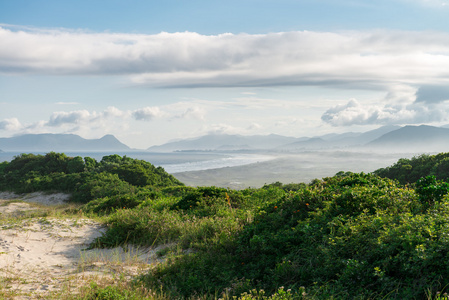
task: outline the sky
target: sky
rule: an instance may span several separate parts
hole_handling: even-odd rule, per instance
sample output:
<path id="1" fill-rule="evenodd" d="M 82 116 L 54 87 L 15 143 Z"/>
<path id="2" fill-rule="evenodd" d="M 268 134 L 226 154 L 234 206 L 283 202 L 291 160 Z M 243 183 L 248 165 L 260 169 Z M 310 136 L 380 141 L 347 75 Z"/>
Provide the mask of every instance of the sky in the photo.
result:
<path id="1" fill-rule="evenodd" d="M 271 134 L 300 137 L 352 131 L 363 132 L 386 125 L 449 125 L 449 0 L 231 0 L 221 1 L 189 0 L 115 0 L 103 1 L 81 0 L 0 0 L 0 138 L 32 133 L 73 133 L 89 139 L 111 134 L 132 148 L 143 149 L 175 140 L 214 134 L 266 135 Z"/>

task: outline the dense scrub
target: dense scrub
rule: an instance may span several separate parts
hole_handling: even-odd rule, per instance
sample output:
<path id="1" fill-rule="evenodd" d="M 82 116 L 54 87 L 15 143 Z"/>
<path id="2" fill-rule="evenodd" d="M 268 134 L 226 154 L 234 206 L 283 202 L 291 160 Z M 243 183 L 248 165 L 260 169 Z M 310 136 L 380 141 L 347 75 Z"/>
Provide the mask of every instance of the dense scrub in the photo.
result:
<path id="1" fill-rule="evenodd" d="M 159 254 L 169 258 L 136 281 L 146 288 L 169 298 L 213 298 L 217 297 L 247 299 L 374 299 L 422 299 L 446 290 L 449 283 L 449 185 L 434 173 L 425 170 L 438 170 L 434 167 L 420 167 L 422 162 L 437 161 L 437 158 L 422 157 L 410 160 L 412 168 L 423 170 L 423 175 L 405 186 L 397 181 L 372 174 L 339 172 L 336 176 L 313 181 L 309 184 L 291 184 L 273 183 L 258 189 L 232 190 L 214 187 L 186 187 L 169 175 L 147 163 L 118 156 L 109 156 L 98 162 L 88 158 L 68 158 L 61 154 L 50 153 L 45 156 L 22 155 L 11 162 L 0 164 L 0 188 L 20 191 L 47 190 L 61 190 L 71 192 L 87 202 L 82 208 L 85 213 L 105 216 L 110 230 L 92 246 L 107 247 L 130 243 L 148 246 L 166 244 L 171 245 Z M 93 295 L 108 293 L 117 294 L 118 299 L 129 291 L 112 288 L 92 290 Z M 393 166 L 376 172 L 380 173 L 397 168 Z"/>
<path id="2" fill-rule="evenodd" d="M 270 195 L 264 205 L 253 209 L 254 219 L 245 223 L 225 238 L 212 240 L 209 244 L 191 255 L 178 257 L 152 271 L 144 280 L 153 288 L 162 282 L 166 292 L 176 296 L 187 297 L 197 294 L 224 292 L 238 295 L 255 287 L 274 294 L 280 286 L 299 292 L 304 286 L 309 295 L 319 298 L 372 298 L 383 297 L 400 299 L 421 298 L 428 292 L 435 292 L 445 287 L 449 282 L 449 264 L 446 259 L 449 249 L 449 208 L 446 198 L 421 201 L 421 195 L 412 189 L 403 187 L 390 180 L 364 174 L 347 174 L 323 179 L 295 192 L 286 192 L 280 187 L 265 189 L 260 196 Z"/>
<path id="3" fill-rule="evenodd" d="M 408 159 L 404 158 L 398 160 L 398 162 L 389 167 L 378 169 L 373 173 L 379 176 L 397 180 L 403 184 L 416 182 L 420 178 L 428 176 L 435 176 L 439 180 L 449 181 L 449 153 L 442 153 L 435 155 L 429 155 L 425 154 Z"/>
<path id="4" fill-rule="evenodd" d="M 68 157 L 62 153 L 51 152 L 45 155 L 24 154 L 17 156 L 10 162 L 4 162 L 0 164 L 0 190 L 9 190 L 24 193 L 38 191 L 57 191 L 73 193 L 73 201 L 85 202 L 102 197 L 132 194 L 150 187 L 162 187 L 183 184 L 162 169 L 144 161 L 116 155 L 106 156 L 99 162 L 89 157 L 83 158 L 79 157 Z"/>

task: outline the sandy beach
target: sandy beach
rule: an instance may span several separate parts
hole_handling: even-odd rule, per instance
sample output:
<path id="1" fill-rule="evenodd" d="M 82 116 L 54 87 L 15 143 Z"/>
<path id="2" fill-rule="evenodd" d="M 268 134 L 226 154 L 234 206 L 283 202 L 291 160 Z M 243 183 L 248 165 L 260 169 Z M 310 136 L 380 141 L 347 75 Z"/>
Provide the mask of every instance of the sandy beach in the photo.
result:
<path id="1" fill-rule="evenodd" d="M 56 194 L 48 195 L 41 193 L 35 193 L 24 195 L 18 195 L 11 193 L 0 193 L 0 298 L 5 295 L 14 295 L 13 299 L 36 299 L 57 297 L 58 293 L 77 293 L 80 286 L 85 285 L 91 281 L 99 282 L 116 280 L 119 275 L 123 279 L 143 272 L 158 260 L 155 254 L 158 249 L 140 249 L 129 246 L 110 249 L 99 249 L 85 250 L 91 243 L 105 232 L 106 227 L 98 222 L 84 218 L 77 218 L 33 217 L 33 211 L 65 204 L 70 196 L 65 194 Z"/>

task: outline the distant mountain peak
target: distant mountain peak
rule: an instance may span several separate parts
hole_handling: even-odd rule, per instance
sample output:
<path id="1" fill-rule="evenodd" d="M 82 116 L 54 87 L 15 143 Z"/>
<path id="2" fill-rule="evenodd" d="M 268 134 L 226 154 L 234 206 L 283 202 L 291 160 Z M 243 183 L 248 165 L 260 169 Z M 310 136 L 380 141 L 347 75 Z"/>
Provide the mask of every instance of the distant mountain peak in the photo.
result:
<path id="1" fill-rule="evenodd" d="M 212 150 L 221 151 L 233 150 L 231 151 L 244 150 L 250 150 L 248 149 L 256 150 L 271 149 L 278 146 L 289 143 L 294 142 L 296 138 L 282 136 L 273 134 L 267 135 L 253 135 L 251 136 L 223 134 L 224 133 L 217 134 L 215 133 L 191 139 L 187 139 L 170 142 L 159 146 L 153 146 L 147 149 L 150 151 L 157 152 L 191 151 L 208 151 Z"/>
<path id="2" fill-rule="evenodd" d="M 108 135 L 105 135 L 98 140 L 114 140 L 118 141 L 118 140 L 115 136 L 111 134 L 106 134 Z"/>
<path id="3" fill-rule="evenodd" d="M 109 134 L 99 139 L 86 139 L 74 134 L 59 134 L 46 133 L 42 134 L 28 134 L 7 138 L 0 138 L 0 147 L 5 151 L 121 151 L 128 150 L 131 149 L 112 135 Z"/>
<path id="4" fill-rule="evenodd" d="M 415 152 L 449 152 L 449 129 L 426 125 L 408 125 L 385 134 L 369 143 L 366 146 L 377 149 L 392 150 L 400 149 Z"/>

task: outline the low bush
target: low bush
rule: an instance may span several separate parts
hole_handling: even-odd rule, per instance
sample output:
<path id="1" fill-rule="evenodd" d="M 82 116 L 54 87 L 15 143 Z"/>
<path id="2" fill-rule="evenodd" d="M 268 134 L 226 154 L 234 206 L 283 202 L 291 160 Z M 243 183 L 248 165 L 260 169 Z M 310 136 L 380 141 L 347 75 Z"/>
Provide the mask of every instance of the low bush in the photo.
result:
<path id="1" fill-rule="evenodd" d="M 352 173 L 316 181 L 307 188 L 285 194 L 281 188 L 269 187 L 272 195 L 278 194 L 275 201 L 267 201 L 265 206 L 259 208 L 252 222 L 245 223 L 242 229 L 192 255 L 180 257 L 151 271 L 146 278 L 148 284 L 162 283 L 165 291 L 174 297 L 188 297 L 195 295 L 228 293 L 236 297 L 246 289 L 254 288 L 263 290 L 272 295 L 280 285 L 295 292 L 303 285 L 318 298 L 326 298 L 331 293 L 342 298 L 374 298 L 388 295 L 388 298 L 407 299 L 425 297 L 426 292 L 441 290 L 449 283 L 449 266 L 444 259 L 449 248 L 447 234 L 449 227 L 449 206 L 446 198 L 427 209 L 423 207 L 418 195 L 413 189 L 402 187 L 393 181 L 372 175 Z"/>

